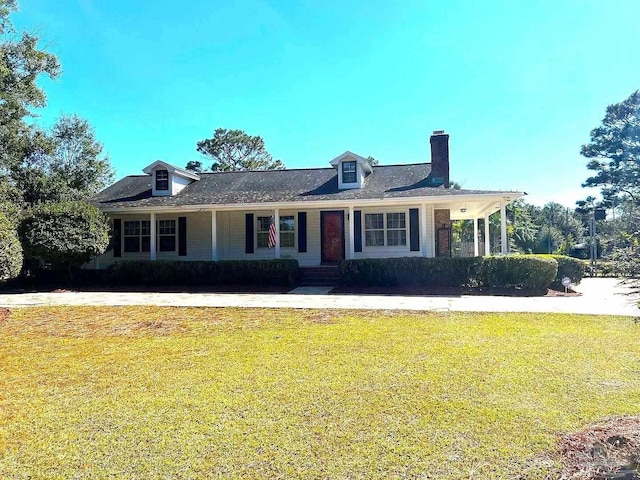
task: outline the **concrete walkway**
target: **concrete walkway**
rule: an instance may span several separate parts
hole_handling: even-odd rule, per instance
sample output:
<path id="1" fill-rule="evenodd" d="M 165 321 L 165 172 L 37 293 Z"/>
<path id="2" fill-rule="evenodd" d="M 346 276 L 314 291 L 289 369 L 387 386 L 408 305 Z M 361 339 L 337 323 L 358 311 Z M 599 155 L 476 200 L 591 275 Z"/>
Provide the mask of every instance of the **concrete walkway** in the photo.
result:
<path id="1" fill-rule="evenodd" d="M 177 293 L 99 292 L 76 292 L 0 294 L 0 307 L 16 307 L 46 305 L 149 305 L 172 306 L 241 307 L 277 308 L 361 309 L 445 311 L 511 312 L 534 312 L 625 315 L 640 316 L 640 311 L 637 306 L 640 296 L 630 294 L 630 288 L 619 284 L 616 279 L 598 278 L 588 278 L 575 288 L 582 296 L 551 297 L 446 296 L 338 295 L 326 294 L 326 289 L 308 289 L 304 291 L 297 290 L 284 294 Z"/>

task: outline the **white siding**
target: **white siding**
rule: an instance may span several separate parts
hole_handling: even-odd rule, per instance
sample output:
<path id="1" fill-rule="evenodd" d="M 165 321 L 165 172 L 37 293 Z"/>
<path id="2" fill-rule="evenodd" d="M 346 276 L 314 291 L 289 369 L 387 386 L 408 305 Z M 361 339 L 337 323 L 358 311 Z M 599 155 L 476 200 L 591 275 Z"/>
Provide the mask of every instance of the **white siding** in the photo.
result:
<path id="1" fill-rule="evenodd" d="M 361 235 L 363 248 L 363 252 L 355 252 L 355 258 L 374 258 L 420 256 L 422 251 L 410 251 L 409 208 L 420 208 L 417 204 L 394 208 L 354 208 L 362 212 L 362 226 Z M 217 211 L 217 254 L 219 260 L 232 260 L 271 259 L 275 258 L 275 248 L 257 248 L 257 216 L 271 216 L 272 212 L 268 210 L 259 211 Z M 281 248 L 281 258 L 297 259 L 301 266 L 317 266 L 321 264 L 321 211 L 344 211 L 345 258 L 348 257 L 349 247 L 348 209 L 329 209 L 279 210 L 279 216 L 295 216 L 295 248 Z M 157 252 L 157 260 L 211 260 L 211 211 L 190 213 L 156 214 L 156 220 L 174 219 L 178 228 L 178 217 L 183 216 L 187 217 L 187 256 L 179 257 L 176 238 L 176 252 Z M 404 212 L 406 216 L 407 245 L 394 247 L 367 247 L 364 230 L 366 213 L 388 213 L 391 212 Z M 122 256 L 114 259 L 112 249 L 93 261 L 90 268 L 105 268 L 116 261 L 125 260 L 149 260 L 149 252 L 130 253 L 124 252 L 124 240 L 122 240 Z M 245 216 L 248 212 L 253 214 L 254 226 L 254 254 L 245 254 Z M 427 256 L 433 256 L 435 247 L 433 216 L 433 205 L 427 205 Z M 307 215 L 307 252 L 298 252 L 299 225 L 298 211 L 305 211 Z M 149 220 L 149 215 L 143 213 L 137 215 L 112 215 L 112 219 L 118 218 L 122 220 L 124 233 L 124 220 Z M 422 221 L 421 214 L 418 221 Z"/>
<path id="2" fill-rule="evenodd" d="M 426 204 L 427 220 L 427 257 L 435 257 L 435 239 L 434 216 L 434 209 L 433 205 Z"/>
<path id="3" fill-rule="evenodd" d="M 170 173 L 171 187 L 171 193 L 173 196 L 177 194 L 194 180 L 175 174 L 177 173 Z"/>
<path id="4" fill-rule="evenodd" d="M 177 258 L 181 260 L 211 260 L 211 211 L 204 212 L 181 214 L 176 214 L 176 220 L 178 216 L 183 216 L 187 217 L 187 256 Z"/>

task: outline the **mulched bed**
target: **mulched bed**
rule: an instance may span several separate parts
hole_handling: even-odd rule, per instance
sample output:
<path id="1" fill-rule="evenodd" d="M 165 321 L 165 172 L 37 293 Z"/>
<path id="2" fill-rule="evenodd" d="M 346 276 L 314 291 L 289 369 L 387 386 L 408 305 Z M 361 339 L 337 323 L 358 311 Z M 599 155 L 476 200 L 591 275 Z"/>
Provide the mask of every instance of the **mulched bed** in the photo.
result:
<path id="1" fill-rule="evenodd" d="M 591 426 L 579 432 L 564 436 L 560 439 L 559 450 L 560 460 L 563 466 L 560 478 L 576 480 L 611 480 L 615 479 L 632 480 L 640 479 L 640 416 L 611 419 Z"/>

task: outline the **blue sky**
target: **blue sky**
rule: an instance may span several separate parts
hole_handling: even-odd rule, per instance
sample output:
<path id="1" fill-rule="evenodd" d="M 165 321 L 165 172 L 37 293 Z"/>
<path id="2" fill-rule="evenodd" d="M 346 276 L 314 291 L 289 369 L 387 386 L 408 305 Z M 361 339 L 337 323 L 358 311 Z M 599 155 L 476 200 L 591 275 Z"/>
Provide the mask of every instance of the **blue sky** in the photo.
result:
<path id="1" fill-rule="evenodd" d="M 11 17 L 18 28 L 38 32 L 43 47 L 59 56 L 64 73 L 58 80 L 41 82 L 48 95 L 48 106 L 40 113 L 39 123 L 50 126 L 61 113 L 76 113 L 91 121 L 119 176 L 141 173 L 142 168 L 159 158 L 183 167 L 187 161 L 202 159 L 195 149 L 197 141 L 211 136 L 216 127 L 241 129 L 264 138 L 269 151 L 291 168 L 326 167 L 330 160 L 346 150 L 377 158 L 384 164 L 429 161 L 429 137 L 432 130 L 445 129 L 451 136 L 451 176 L 465 188 L 524 190 L 529 202 L 539 204 L 554 200 L 570 206 L 589 192 L 579 186 L 589 174 L 578 151 L 604 116 L 606 106 L 623 100 L 640 87 L 640 0 L 559 0 L 335 1 L 331 0 L 275 1 L 56 0 L 20 0 L 21 12 Z"/>

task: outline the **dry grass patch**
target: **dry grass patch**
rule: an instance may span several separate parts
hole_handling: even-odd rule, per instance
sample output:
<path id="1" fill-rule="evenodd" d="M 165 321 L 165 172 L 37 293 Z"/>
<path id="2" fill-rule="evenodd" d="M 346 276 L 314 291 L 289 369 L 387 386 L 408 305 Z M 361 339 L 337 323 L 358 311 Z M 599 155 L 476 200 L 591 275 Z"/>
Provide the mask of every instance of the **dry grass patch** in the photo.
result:
<path id="1" fill-rule="evenodd" d="M 518 314 L 430 314 L 399 312 L 128 307 L 58 307 L 17 309 L 0 326 L 0 478 L 534 478 L 558 478 L 562 467 L 559 459 L 548 459 L 561 433 L 572 432 L 605 417 L 637 414 L 640 397 L 640 326 L 622 317 Z"/>

